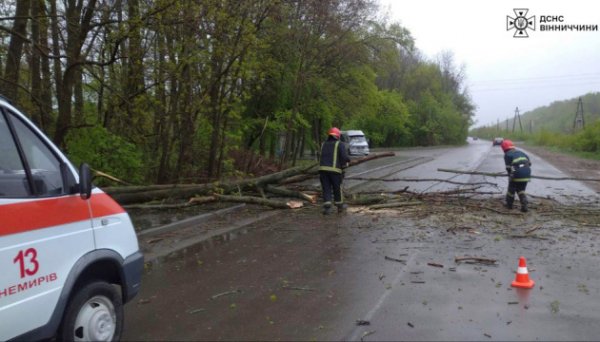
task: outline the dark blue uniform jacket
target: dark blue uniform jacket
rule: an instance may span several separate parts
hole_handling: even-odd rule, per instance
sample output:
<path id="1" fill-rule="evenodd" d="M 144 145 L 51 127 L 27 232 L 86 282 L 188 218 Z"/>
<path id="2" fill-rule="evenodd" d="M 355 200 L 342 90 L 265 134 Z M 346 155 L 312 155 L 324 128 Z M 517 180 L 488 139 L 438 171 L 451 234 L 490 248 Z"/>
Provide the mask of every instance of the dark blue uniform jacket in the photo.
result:
<path id="1" fill-rule="evenodd" d="M 529 157 L 523 152 L 515 149 L 511 149 L 505 153 L 504 158 L 507 171 L 512 178 L 512 181 L 517 182 L 529 182 L 531 174 L 531 163 Z"/>

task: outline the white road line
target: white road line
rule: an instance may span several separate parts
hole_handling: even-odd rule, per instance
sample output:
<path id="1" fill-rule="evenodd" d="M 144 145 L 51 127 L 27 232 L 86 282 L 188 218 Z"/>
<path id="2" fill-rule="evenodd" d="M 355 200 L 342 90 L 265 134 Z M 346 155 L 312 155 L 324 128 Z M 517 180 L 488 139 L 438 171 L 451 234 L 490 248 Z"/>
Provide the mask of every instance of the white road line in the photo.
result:
<path id="1" fill-rule="evenodd" d="M 415 252 L 407 261 L 406 266 L 402 268 L 395 278 L 391 285 L 391 289 L 385 290 L 376 303 L 368 312 L 365 316 L 360 319 L 367 321 L 370 321 L 381 308 L 386 301 L 389 296 L 392 292 L 392 289 L 395 289 L 397 285 L 405 274 L 401 271 L 406 268 L 418 253 L 419 252 Z M 365 330 L 365 327 L 361 326 L 356 326 L 352 331 L 349 336 L 350 337 L 340 339 L 346 341 L 359 341 L 361 340 Z"/>

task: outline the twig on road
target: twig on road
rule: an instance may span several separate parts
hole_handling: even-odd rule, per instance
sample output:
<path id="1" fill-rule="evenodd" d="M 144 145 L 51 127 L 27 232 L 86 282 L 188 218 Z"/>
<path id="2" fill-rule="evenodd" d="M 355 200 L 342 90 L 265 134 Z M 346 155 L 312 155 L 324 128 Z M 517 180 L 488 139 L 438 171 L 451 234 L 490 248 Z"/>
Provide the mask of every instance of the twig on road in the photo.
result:
<path id="1" fill-rule="evenodd" d="M 484 258 L 478 257 L 474 257 L 466 256 L 464 257 L 455 257 L 455 262 L 458 263 L 463 262 L 467 262 L 469 261 L 484 264 L 490 265 L 494 265 L 498 261 L 495 259 Z"/>
<path id="2" fill-rule="evenodd" d="M 292 290 L 307 291 L 316 291 L 316 289 L 305 287 L 286 286 L 284 286 L 286 285 L 282 286 L 282 289 Z"/>
<path id="3" fill-rule="evenodd" d="M 440 182 L 458 185 L 491 185 L 495 187 L 496 183 L 486 182 L 476 182 L 472 183 L 466 182 L 460 182 L 443 179 L 432 178 L 430 179 L 425 178 L 421 179 L 415 178 L 387 178 L 383 177 L 379 178 L 375 177 L 363 177 L 352 176 L 344 178 L 347 180 L 361 180 L 372 181 L 395 182 Z"/>
<path id="4" fill-rule="evenodd" d="M 213 300 L 220 297 L 228 295 L 232 295 L 234 294 L 241 293 L 241 290 L 234 290 L 232 291 L 228 291 L 217 294 L 212 296 L 211 299 L 212 300 Z"/>
<path id="5" fill-rule="evenodd" d="M 390 257 L 389 256 L 385 256 L 385 260 L 387 260 L 399 262 L 405 264 L 406 264 L 406 261 L 404 260 L 399 259 Z"/>
<path id="6" fill-rule="evenodd" d="M 529 234 L 533 232 L 538 229 L 542 228 L 542 226 L 537 226 L 525 232 L 525 235 Z"/>
<path id="7" fill-rule="evenodd" d="M 471 171 L 467 171 L 457 170 L 438 168 L 437 171 L 441 172 L 445 172 L 461 174 L 478 175 L 493 177 L 506 177 L 509 175 L 505 172 L 491 173 L 487 172 Z M 548 180 L 565 180 L 588 181 L 600 181 L 600 179 L 592 178 L 567 177 L 553 177 L 532 175 L 531 174 L 530 178 L 534 178 Z"/>
<path id="8" fill-rule="evenodd" d="M 512 234 L 514 235 L 509 235 L 509 238 L 531 238 L 544 240 L 548 240 L 548 238 L 543 237 L 536 235 L 530 235 L 526 234 L 524 235 L 516 234 Z"/>
<path id="9" fill-rule="evenodd" d="M 418 201 L 414 201 L 412 202 L 395 202 L 380 204 L 373 205 L 368 208 L 371 210 L 373 210 L 391 208 L 404 207 L 421 205 L 423 203 Z"/>

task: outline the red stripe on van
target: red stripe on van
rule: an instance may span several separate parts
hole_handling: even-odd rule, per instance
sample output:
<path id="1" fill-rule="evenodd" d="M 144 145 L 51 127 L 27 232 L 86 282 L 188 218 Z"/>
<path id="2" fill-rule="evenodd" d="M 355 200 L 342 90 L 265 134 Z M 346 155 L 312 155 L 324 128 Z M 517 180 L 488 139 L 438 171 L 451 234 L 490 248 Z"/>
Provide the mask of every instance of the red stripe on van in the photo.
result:
<path id="1" fill-rule="evenodd" d="M 78 195 L 65 197 L 39 200 L 3 205 L 0 205 L 0 236 L 13 234 L 65 224 L 73 223 L 90 219 L 87 201 L 82 200 Z M 94 218 L 125 212 L 111 197 L 104 193 L 98 193 L 91 196 L 92 214 Z"/>

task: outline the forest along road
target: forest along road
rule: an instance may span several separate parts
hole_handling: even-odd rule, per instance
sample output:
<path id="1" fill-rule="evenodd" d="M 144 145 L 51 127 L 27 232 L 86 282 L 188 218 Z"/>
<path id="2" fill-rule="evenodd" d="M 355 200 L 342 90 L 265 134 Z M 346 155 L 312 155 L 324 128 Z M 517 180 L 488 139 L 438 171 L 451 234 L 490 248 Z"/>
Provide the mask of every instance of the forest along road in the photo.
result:
<path id="1" fill-rule="evenodd" d="M 491 340 L 596 340 L 599 335 L 600 273 L 596 265 L 600 262 L 598 193 L 577 182 L 532 180 L 527 190 L 532 194 L 532 210 L 526 214 L 501 208 L 507 179 L 487 177 L 484 192 L 492 192 L 469 199 L 441 196 L 420 197 L 412 206 L 377 210 L 352 205 L 347 214 L 322 216 L 318 206 L 292 211 L 255 223 L 241 234 L 235 234 L 216 240 L 205 249 L 147 268 L 138 300 L 126 306 L 124 340 Z M 438 168 L 503 172 L 504 166 L 501 150 L 484 141 L 476 141 L 462 147 L 399 150 L 396 157 L 379 159 L 350 168 L 346 177 L 393 178 L 439 178 L 468 183 L 481 182 L 483 177 L 437 172 Z M 348 179 L 345 186 L 348 192 L 393 191 L 408 187 L 411 192 L 442 191 L 471 186 L 434 182 L 368 182 Z M 520 256 L 526 257 L 529 275 L 536 285 L 530 291 L 512 288 Z M 567 176 L 531 154 L 534 175 Z"/>

